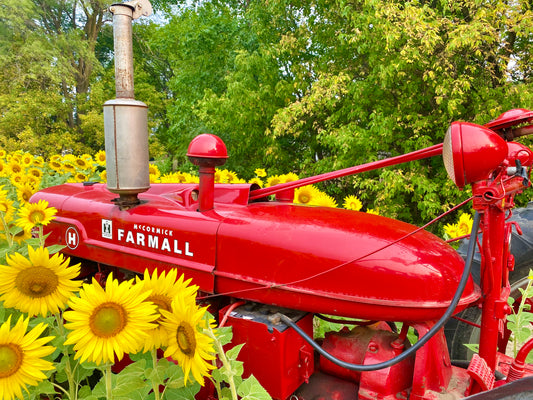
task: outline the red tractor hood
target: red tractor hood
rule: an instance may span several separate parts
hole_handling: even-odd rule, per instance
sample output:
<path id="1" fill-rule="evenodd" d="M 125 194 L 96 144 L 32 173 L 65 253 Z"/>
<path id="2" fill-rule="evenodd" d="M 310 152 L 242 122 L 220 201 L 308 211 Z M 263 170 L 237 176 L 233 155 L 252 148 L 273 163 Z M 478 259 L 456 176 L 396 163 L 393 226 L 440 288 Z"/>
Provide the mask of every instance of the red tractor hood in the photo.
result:
<path id="1" fill-rule="evenodd" d="M 156 184 L 139 196 L 142 203 L 128 210 L 122 210 L 112 201 L 116 197 L 102 185 L 65 184 L 40 191 L 31 200 L 45 199 L 58 210 L 57 217 L 47 228 L 50 243 L 65 244 L 64 254 L 141 273 L 147 268 L 160 270 L 176 268 L 206 293 L 224 295 L 308 311 L 362 318 L 397 321 L 424 321 L 440 317 L 450 302 L 458 284 L 464 265 L 463 259 L 442 240 L 426 231 L 414 232 L 417 227 L 380 216 L 340 209 L 303 206 L 290 203 L 268 202 L 248 203 L 250 185 L 218 185 L 215 189 L 215 209 L 202 213 L 196 211 L 195 195 L 199 185 L 191 184 Z M 479 298 L 479 289 L 470 278 L 457 309 L 462 309 Z"/>

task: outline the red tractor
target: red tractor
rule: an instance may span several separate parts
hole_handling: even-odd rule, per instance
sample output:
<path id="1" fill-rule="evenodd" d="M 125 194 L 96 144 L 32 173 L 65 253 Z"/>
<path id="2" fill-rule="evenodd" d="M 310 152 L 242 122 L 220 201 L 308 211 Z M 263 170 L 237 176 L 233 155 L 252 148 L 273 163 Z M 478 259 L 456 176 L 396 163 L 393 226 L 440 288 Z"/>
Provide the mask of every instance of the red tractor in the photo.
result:
<path id="1" fill-rule="evenodd" d="M 533 110 L 514 109 L 483 126 L 462 122 L 452 123 L 442 144 L 401 156 L 262 189 L 250 184 L 214 184 L 215 167 L 222 165 L 228 156 L 224 143 L 215 135 L 200 135 L 191 141 L 187 156 L 199 168 L 200 184 L 150 184 L 148 170 L 147 107 L 133 97 L 131 21 L 150 10 L 147 0 L 113 5 L 117 98 L 104 104 L 108 183 L 65 184 L 39 191 L 31 201 L 45 200 L 59 212 L 48 228 L 48 241 L 64 245 L 63 253 L 82 263 L 85 275 L 102 277 L 112 271 L 127 277 L 149 271 L 175 269 L 200 287 L 202 301 L 209 303 L 212 312 L 233 329 L 233 345 L 245 343 L 238 359 L 244 361 L 245 375 L 253 374 L 274 399 L 401 400 L 495 399 L 516 400 L 533 398 L 533 367 L 524 361 L 533 347 L 533 338 L 524 344 L 515 359 L 505 354 L 509 333 L 504 323 L 512 310 L 507 301 L 509 295 L 519 297 L 531 264 L 527 207 L 511 218 L 515 195 L 530 186 L 529 175 L 533 152 L 513 139 L 533 132 Z M 450 178 L 460 187 L 472 186 L 472 206 L 476 211 L 471 239 L 460 253 L 424 229 L 390 218 L 342 209 L 304 206 L 292 203 L 295 188 L 325 180 L 442 154 Z M 341 316 L 347 327 L 339 332 L 328 332 L 319 343 L 313 339 L 313 318 L 334 319 Z M 468 355 L 463 343 L 479 343 L 479 353 Z M 410 327 L 419 338 L 412 346 L 406 338 Z M 521 231 L 518 222 L 524 222 L 524 241 L 512 231 Z M 516 242 L 521 252 L 514 257 L 509 247 Z"/>

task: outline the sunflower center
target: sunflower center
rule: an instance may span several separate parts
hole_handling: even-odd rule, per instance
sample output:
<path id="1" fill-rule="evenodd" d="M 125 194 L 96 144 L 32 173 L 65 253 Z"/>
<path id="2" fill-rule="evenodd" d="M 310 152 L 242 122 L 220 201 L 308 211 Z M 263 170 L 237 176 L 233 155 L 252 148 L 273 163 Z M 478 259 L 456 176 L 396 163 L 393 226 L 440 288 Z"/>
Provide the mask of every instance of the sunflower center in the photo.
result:
<path id="1" fill-rule="evenodd" d="M 92 332 L 97 336 L 105 338 L 114 336 L 121 332 L 126 325 L 127 322 L 126 313 L 122 306 L 116 303 L 111 302 L 107 302 L 96 307 L 90 318 L 89 323 Z"/>
<path id="2" fill-rule="evenodd" d="M 301 193 L 299 196 L 299 201 L 302 203 L 308 203 L 310 200 L 310 196 L 306 193 Z"/>
<path id="3" fill-rule="evenodd" d="M 0 345 L 0 379 L 6 378 L 12 375 L 18 371 L 22 363 L 23 357 L 23 353 L 21 348 L 18 345 L 11 343 Z"/>
<path id="4" fill-rule="evenodd" d="M 157 308 L 157 311 L 160 315 L 156 322 L 159 323 L 162 321 L 162 318 L 160 310 L 171 311 L 171 301 L 167 296 L 159 294 L 148 296 L 147 301 L 152 301 Z"/>
<path id="5" fill-rule="evenodd" d="M 15 285 L 20 292 L 32 298 L 41 298 L 54 293 L 58 286 L 59 280 L 56 274 L 50 269 L 40 266 L 35 266 L 19 271 L 15 280 Z"/>
<path id="6" fill-rule="evenodd" d="M 194 354 L 196 346 L 195 334 L 194 329 L 191 325 L 186 322 L 182 322 L 178 327 L 176 335 L 177 343 L 180 349 L 185 355 L 190 356 Z"/>
<path id="7" fill-rule="evenodd" d="M 46 219 L 46 214 L 41 210 L 34 210 L 28 215 L 28 219 L 34 224 L 36 225 L 40 223 Z"/>

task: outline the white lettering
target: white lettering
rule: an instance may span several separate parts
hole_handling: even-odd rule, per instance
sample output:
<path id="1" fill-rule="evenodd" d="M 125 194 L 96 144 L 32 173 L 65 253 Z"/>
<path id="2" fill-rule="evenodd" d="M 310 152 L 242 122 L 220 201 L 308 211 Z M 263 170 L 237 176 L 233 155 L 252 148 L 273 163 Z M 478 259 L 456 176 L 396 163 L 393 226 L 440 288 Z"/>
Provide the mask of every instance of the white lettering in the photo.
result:
<path id="1" fill-rule="evenodd" d="M 187 256 L 191 256 L 191 258 L 194 254 L 193 253 L 189 251 L 189 242 L 185 242 L 185 255 Z"/>
<path id="2" fill-rule="evenodd" d="M 178 240 L 174 239 L 174 253 L 178 254 L 182 254 L 182 251 L 179 249 L 178 244 Z"/>
<path id="3" fill-rule="evenodd" d="M 149 247 L 157 249 L 158 247 L 158 236 L 148 235 L 148 247 Z"/>
<path id="4" fill-rule="evenodd" d="M 137 232 L 137 245 L 144 246 L 145 246 L 145 235 L 143 233 Z"/>
<path id="5" fill-rule="evenodd" d="M 170 241 L 166 238 L 164 238 L 161 246 L 161 250 L 169 251 L 170 252 L 171 250 L 169 242 Z"/>
<path id="6" fill-rule="evenodd" d="M 118 241 L 121 241 L 124 235 L 124 230 L 122 229 L 118 229 L 117 231 Z"/>
<path id="7" fill-rule="evenodd" d="M 135 244 L 133 235 L 131 231 L 128 231 L 127 234 L 126 239 L 126 243 L 130 243 Z"/>
<path id="8" fill-rule="evenodd" d="M 69 230 L 71 231 L 67 231 L 67 241 L 68 245 L 72 246 L 76 246 L 77 244 L 77 236 L 75 231 Z"/>

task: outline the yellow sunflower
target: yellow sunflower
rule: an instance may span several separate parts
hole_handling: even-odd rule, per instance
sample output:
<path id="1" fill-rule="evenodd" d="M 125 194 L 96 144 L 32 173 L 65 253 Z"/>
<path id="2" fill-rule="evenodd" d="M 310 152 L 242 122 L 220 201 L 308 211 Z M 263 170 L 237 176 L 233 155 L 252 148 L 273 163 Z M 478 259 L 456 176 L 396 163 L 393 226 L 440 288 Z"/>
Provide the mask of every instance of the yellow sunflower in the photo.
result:
<path id="1" fill-rule="evenodd" d="M 276 175 L 274 175 L 267 178 L 267 182 L 266 186 L 268 187 L 277 185 L 277 184 L 281 183 L 281 179 L 280 176 Z"/>
<path id="2" fill-rule="evenodd" d="M 161 309 L 161 312 L 165 318 L 162 323 L 169 335 L 169 343 L 167 348 L 164 353 L 164 357 L 170 357 L 176 361 L 182 368 L 184 372 L 184 383 L 187 384 L 189 380 L 189 375 L 191 372 L 195 380 L 203 386 L 204 384 L 204 377 L 209 375 L 209 370 L 215 368 L 208 360 L 215 359 L 212 339 L 201 331 L 208 325 L 204 318 L 206 312 L 206 308 L 199 308 L 182 290 L 174 299 L 172 303 L 172 313 Z"/>
<path id="3" fill-rule="evenodd" d="M 469 214 L 463 213 L 460 217 L 457 226 L 459 232 L 459 236 L 462 236 L 470 234 L 473 224 L 473 220 L 471 216 Z"/>
<path id="4" fill-rule="evenodd" d="M 136 276 L 136 283 L 142 285 L 145 291 L 150 289 L 151 293 L 146 300 L 153 302 L 157 307 L 157 311 L 160 317 L 156 320 L 157 325 L 154 329 L 150 331 L 144 343 L 144 352 L 154 349 L 168 346 L 168 334 L 161 324 L 162 318 L 160 310 L 172 311 L 172 300 L 181 292 L 185 292 L 186 296 L 194 302 L 198 286 L 193 285 L 189 286 L 191 279 L 184 281 L 184 274 L 177 280 L 177 273 L 175 269 L 170 270 L 167 275 L 164 270 L 158 277 L 157 269 L 155 269 L 151 277 L 147 269 L 145 270 L 143 280 Z"/>
<path id="5" fill-rule="evenodd" d="M 343 205 L 344 208 L 351 210 L 359 211 L 362 207 L 362 204 L 358 197 L 354 195 L 350 195 L 345 197 Z"/>
<path id="6" fill-rule="evenodd" d="M 266 176 L 267 174 L 265 170 L 266 169 L 260 168 L 256 168 L 254 172 L 257 177 L 261 178 Z"/>
<path id="7" fill-rule="evenodd" d="M 299 176 L 296 174 L 291 172 L 280 176 L 281 182 L 284 183 L 295 181 L 299 179 Z"/>
<path id="8" fill-rule="evenodd" d="M 12 174 L 18 174 L 23 172 L 23 168 L 19 161 L 13 158 L 12 158 L 8 165 L 7 166 L 8 171 Z"/>
<path id="9" fill-rule="evenodd" d="M 35 167 L 42 168 L 44 165 L 44 160 L 42 156 L 37 156 L 39 157 L 34 158 L 32 162 L 32 165 Z"/>
<path id="10" fill-rule="evenodd" d="M 21 164 L 25 166 L 25 167 L 29 167 L 31 165 L 34 158 L 32 154 L 28 153 L 24 153 L 21 158 Z"/>
<path id="11" fill-rule="evenodd" d="M 48 207 L 48 201 L 40 199 L 38 203 L 28 203 L 24 205 L 19 209 L 18 214 L 19 217 L 16 222 L 16 225 L 24 229 L 30 229 L 36 226 L 45 226 L 51 222 L 57 212 L 57 209 L 53 207 Z"/>
<path id="12" fill-rule="evenodd" d="M 69 261 L 59 252 L 50 257 L 48 249 L 40 247 L 34 250 L 31 246 L 28 246 L 28 259 L 18 253 L 6 256 L 7 265 L 0 265 L 0 275 L 2 279 L 0 283 L 0 301 L 4 301 L 4 306 L 8 308 L 12 307 L 29 314 L 46 316 L 49 312 L 56 314 L 65 307 L 70 296 L 80 288 L 82 282 L 74 280 L 79 275 L 80 264 L 69 267 Z"/>
<path id="13" fill-rule="evenodd" d="M 33 167 L 28 169 L 27 173 L 39 179 L 41 179 L 43 176 L 43 172 L 39 168 Z"/>
<path id="14" fill-rule="evenodd" d="M 105 170 L 103 171 L 99 174 L 100 181 L 104 183 L 108 182 L 107 181 L 107 171 Z"/>
<path id="15" fill-rule="evenodd" d="M 448 239 L 453 239 L 463 235 L 459 231 L 457 224 L 446 224 L 444 227 L 444 231 Z"/>
<path id="16" fill-rule="evenodd" d="M 29 318 L 24 319 L 21 315 L 13 328 L 11 328 L 11 315 L 0 327 L 0 398 L 4 400 L 11 400 L 15 398 L 23 399 L 22 389 L 27 391 L 27 385 L 35 386 L 41 381 L 47 379 L 43 371 L 54 370 L 53 362 L 42 359 L 54 352 L 55 348 L 51 346 L 45 345 L 54 338 L 50 336 L 40 337 L 47 325 L 41 323 L 34 327 L 31 331 L 27 332 Z"/>
<path id="17" fill-rule="evenodd" d="M 104 150 L 99 150 L 95 155 L 95 160 L 99 165 L 104 166 L 106 165 L 106 155 Z"/>
<path id="18" fill-rule="evenodd" d="M 335 208 L 337 205 L 336 200 L 332 197 L 326 194 L 327 193 L 320 192 L 318 196 L 317 196 L 309 203 L 310 205 Z"/>
<path id="19" fill-rule="evenodd" d="M 248 181 L 248 183 L 253 184 L 255 184 L 259 186 L 259 187 L 263 187 L 263 181 L 258 177 L 254 177 Z"/>
<path id="20" fill-rule="evenodd" d="M 24 244 L 25 241 L 32 238 L 32 231 L 30 230 L 23 229 L 19 228 L 19 230 L 15 232 L 12 236 L 13 240 L 20 245 Z"/>
<path id="21" fill-rule="evenodd" d="M 85 170 L 89 168 L 90 166 L 86 159 L 85 159 L 81 157 L 77 157 L 74 161 L 75 166 L 80 169 Z"/>
<path id="22" fill-rule="evenodd" d="M 309 204 L 315 198 L 319 195 L 319 191 L 315 187 L 311 185 L 307 185 L 296 189 L 295 192 L 294 197 L 294 201 L 295 203 L 304 204 Z"/>
<path id="23" fill-rule="evenodd" d="M 67 322 L 64 326 L 71 331 L 64 344 L 73 344 L 76 352 L 75 359 L 94 361 L 98 365 L 103 363 L 114 362 L 115 357 L 120 361 L 126 353 L 136 353 L 142 348 L 142 344 L 148 334 L 155 326 L 152 322 L 159 318 L 154 303 L 144 301 L 150 295 L 150 291 L 145 291 L 141 285 L 133 285 L 133 280 L 120 282 L 109 274 L 104 290 L 94 278 L 92 284 L 84 284 L 79 293 L 80 297 L 72 297 L 69 302 L 71 310 L 64 312 L 64 317 Z"/>
<path id="24" fill-rule="evenodd" d="M 63 165 L 61 161 L 57 160 L 51 160 L 48 164 L 51 169 L 57 172 L 60 172 L 62 169 Z"/>
<path id="25" fill-rule="evenodd" d="M 13 218 L 14 212 L 15 212 L 14 201 L 10 200 L 7 196 L 2 196 L 0 190 L 0 214 L 1 212 L 3 218 L 6 223 L 10 222 Z"/>
<path id="26" fill-rule="evenodd" d="M 30 182 L 25 182 L 21 184 L 16 186 L 17 193 L 17 197 L 21 205 L 22 204 L 28 203 L 32 195 L 37 191 L 36 186 L 36 185 Z"/>
<path id="27" fill-rule="evenodd" d="M 370 209 L 370 208 L 366 210 L 366 213 L 376 215 L 380 215 L 379 213 L 379 209 Z"/>

